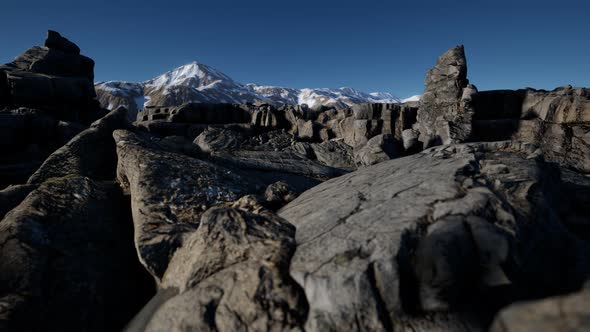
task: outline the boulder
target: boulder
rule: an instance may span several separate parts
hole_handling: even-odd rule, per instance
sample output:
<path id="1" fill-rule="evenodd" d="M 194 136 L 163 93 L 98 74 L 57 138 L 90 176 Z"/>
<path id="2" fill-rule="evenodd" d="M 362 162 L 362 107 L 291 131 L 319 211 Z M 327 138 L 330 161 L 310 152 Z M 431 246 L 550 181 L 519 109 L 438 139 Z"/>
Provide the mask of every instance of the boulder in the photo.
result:
<path id="1" fill-rule="evenodd" d="M 89 128 L 80 133 L 65 145 L 54 152 L 29 179 L 27 183 L 32 184 L 39 184 L 51 178 L 64 176 L 72 174 L 77 174 L 100 180 L 112 179 L 115 177 L 116 163 L 117 158 L 115 148 L 115 144 L 112 138 L 113 131 L 117 129 L 124 129 L 131 126 L 128 122 L 125 108 L 121 107 L 116 110 L 111 112 L 106 116 L 92 124 Z"/>
<path id="2" fill-rule="evenodd" d="M 560 193 L 559 176 L 554 166 L 527 157 L 533 152 L 531 146 L 500 142 L 456 145 L 430 149 L 418 154 L 381 163 L 325 182 L 307 191 L 281 209 L 278 214 L 297 227 L 297 248 L 290 267 L 291 275 L 304 290 L 309 303 L 309 312 L 305 327 L 307 331 L 342 330 L 376 330 L 410 329 L 414 331 L 446 330 L 465 331 L 485 329 L 498 308 L 521 297 L 535 297 L 571 291 L 580 286 L 590 272 L 588 246 L 576 239 L 561 223 L 557 213 Z M 516 291 L 500 292 L 495 289 L 507 288 Z"/>
<path id="3" fill-rule="evenodd" d="M 338 129 L 339 137 L 343 138 L 344 142 L 350 146 L 354 147 L 366 144 L 369 139 L 381 133 L 383 126 L 383 120 L 380 119 L 376 120 L 357 120 L 352 117 L 346 117 L 345 119 L 340 121 L 338 125 Z"/>
<path id="4" fill-rule="evenodd" d="M 570 295 L 553 297 L 536 301 L 517 303 L 510 306 L 504 309 L 497 315 L 491 328 L 492 332 L 538 331 L 540 332 L 563 331 L 585 331 L 590 329 L 590 313 L 588 309 L 590 306 L 590 289 L 586 288 Z"/>
<path id="5" fill-rule="evenodd" d="M 52 49 L 58 50 L 67 54 L 80 54 L 80 48 L 75 44 L 67 39 L 63 37 L 57 32 L 52 30 L 48 30 L 47 37 L 45 41 L 45 47 Z"/>
<path id="6" fill-rule="evenodd" d="M 237 132 L 231 130 L 219 128 L 209 127 L 198 136 L 196 138 L 194 142 L 201 150 L 202 152 L 209 153 L 214 152 L 212 151 L 229 150 L 239 148 L 244 139 L 244 137 Z"/>
<path id="7" fill-rule="evenodd" d="M 354 161 L 358 167 L 369 166 L 388 160 L 401 156 L 399 145 L 391 134 L 382 134 L 371 138 L 367 142 L 364 146 L 358 147 L 354 150 Z"/>
<path id="8" fill-rule="evenodd" d="M 272 130 L 263 132 L 256 136 L 254 132 L 245 131 L 241 132 L 242 135 L 247 137 L 241 144 L 241 149 L 247 150 L 272 151 L 282 151 L 292 146 L 295 142 L 294 137 L 283 129 L 280 130 Z"/>
<path id="9" fill-rule="evenodd" d="M 24 185 L 13 185 L 6 188 L 0 191 L 0 220 L 11 210 L 20 204 L 29 193 L 38 187 L 37 185 L 30 185 L 26 184 Z"/>
<path id="10" fill-rule="evenodd" d="M 406 151 L 419 151 L 420 149 L 420 143 L 418 139 L 419 133 L 412 129 L 407 129 L 402 132 L 402 138 L 403 146 Z"/>
<path id="11" fill-rule="evenodd" d="M 169 261 L 176 249 L 181 246 L 185 235 L 197 229 L 201 215 L 210 207 L 225 202 L 231 202 L 248 193 L 257 191 L 251 180 L 225 168 L 194 158 L 162 150 L 147 137 L 124 130 L 116 130 L 113 134 L 115 140 L 118 159 L 117 170 L 117 179 L 126 192 L 130 193 L 135 236 L 135 243 L 140 260 L 157 281 L 163 276 Z"/>
<path id="12" fill-rule="evenodd" d="M 251 151 L 237 150 L 235 151 L 221 151 L 211 153 L 211 157 L 214 162 L 221 165 L 231 165 L 240 169 L 248 169 L 259 170 L 269 172 L 278 172 L 299 175 L 320 180 L 325 180 L 343 174 L 343 171 L 335 168 L 326 166 L 304 157 L 297 153 L 286 151 Z"/>
<path id="13" fill-rule="evenodd" d="M 264 193 L 264 197 L 266 201 L 267 205 L 269 205 L 272 210 L 276 210 L 281 207 L 285 205 L 295 199 L 298 195 L 295 190 L 287 182 L 283 181 L 279 181 L 272 184 L 267 187 Z"/>
<path id="14" fill-rule="evenodd" d="M 106 331 L 121 330 L 153 291 L 147 275 L 137 261 L 132 242 L 132 230 L 130 226 L 128 202 L 124 199 L 117 185 L 113 183 L 99 183 L 80 176 L 70 176 L 45 182 L 32 192 L 16 207 L 9 212 L 0 223 L 0 331 Z"/>
<path id="15" fill-rule="evenodd" d="M 471 133 L 471 124 L 472 110 L 463 102 L 463 98 L 467 100 L 476 87 L 468 86 L 467 73 L 467 65 L 463 46 L 458 46 L 450 49 L 438 58 L 436 66 L 427 72 L 426 86 L 420 102 L 420 106 L 417 115 L 417 126 L 420 133 L 420 141 L 427 147 L 434 145 L 455 143 L 467 141 Z M 465 97 L 463 93 L 465 88 L 468 88 Z"/>
<path id="16" fill-rule="evenodd" d="M 288 331 L 299 330 L 306 315 L 305 298 L 296 283 L 285 272 L 294 249 L 294 227 L 275 215 L 256 206 L 241 207 L 245 204 L 237 204 L 233 206 L 213 208 L 202 214 L 199 229 L 190 235 L 185 244 L 173 257 L 163 279 L 162 286 L 164 290 L 172 290 L 176 294 L 148 312 L 143 313 L 132 323 L 146 328 L 136 328 L 133 324 L 129 330 L 142 331 L 196 330 L 203 331 L 242 331 L 249 330 L 272 331 Z"/>
<path id="17" fill-rule="evenodd" d="M 249 123 L 251 119 L 250 113 L 240 105 L 236 104 L 220 104 L 198 103 L 189 103 L 179 106 L 164 106 L 160 107 L 152 106 L 147 107 L 142 111 L 138 113 L 137 119 L 142 121 L 147 120 L 166 120 L 177 123 L 210 124 L 245 123 Z"/>
<path id="18" fill-rule="evenodd" d="M 353 157 L 353 148 L 345 143 L 341 140 L 331 140 L 319 144 L 314 142 L 310 146 L 313 151 L 313 155 L 317 161 L 325 165 L 339 169 L 352 171 L 356 169 Z"/>
<path id="19" fill-rule="evenodd" d="M 80 122 L 87 124 L 104 115 L 97 100 L 93 82 L 94 78 L 94 60 L 81 55 L 78 47 L 55 32 L 49 31 L 45 47 L 33 47 L 16 57 L 14 61 L 6 65 L 0 67 L 0 99 L 4 99 L 0 103 L 12 105 L 14 107 L 23 106 L 39 108 L 48 111 L 57 119 Z"/>
<path id="20" fill-rule="evenodd" d="M 306 121 L 302 119 L 298 119 L 297 122 L 297 135 L 299 139 L 304 140 L 310 140 L 310 141 L 315 139 L 317 135 L 317 127 L 315 123 L 311 120 Z"/>

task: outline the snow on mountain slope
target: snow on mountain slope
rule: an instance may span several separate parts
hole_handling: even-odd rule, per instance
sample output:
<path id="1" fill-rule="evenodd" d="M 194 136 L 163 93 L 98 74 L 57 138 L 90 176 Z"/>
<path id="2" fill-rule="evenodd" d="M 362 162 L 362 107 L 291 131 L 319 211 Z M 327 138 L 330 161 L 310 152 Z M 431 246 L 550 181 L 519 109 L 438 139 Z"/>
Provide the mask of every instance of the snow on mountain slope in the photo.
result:
<path id="1" fill-rule="evenodd" d="M 402 103 L 413 102 L 417 102 L 421 100 L 421 95 L 415 95 L 408 98 L 406 98 L 401 101 Z"/>
<path id="2" fill-rule="evenodd" d="M 134 83 L 113 81 L 96 83 L 95 87 L 101 104 L 108 109 L 114 109 L 119 106 L 126 106 L 130 111 L 130 118 L 134 117 L 137 111 L 147 106 L 173 106 L 191 102 L 216 103 L 255 103 L 259 102 L 275 104 L 306 104 L 313 109 L 322 106 L 332 106 L 338 108 L 343 108 L 358 103 L 400 103 L 399 99 L 388 93 L 373 92 L 369 94 L 351 88 L 329 89 L 299 89 L 251 84 L 245 85 L 235 81 L 223 73 L 209 66 L 196 62 L 192 62 L 142 83 Z"/>

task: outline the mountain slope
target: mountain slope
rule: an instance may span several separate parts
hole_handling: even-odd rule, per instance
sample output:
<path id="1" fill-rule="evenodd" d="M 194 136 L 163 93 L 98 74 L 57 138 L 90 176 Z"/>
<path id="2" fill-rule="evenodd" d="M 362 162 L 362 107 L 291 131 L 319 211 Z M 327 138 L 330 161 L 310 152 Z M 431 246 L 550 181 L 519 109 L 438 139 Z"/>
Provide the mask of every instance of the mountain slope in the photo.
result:
<path id="1" fill-rule="evenodd" d="M 332 106 L 338 108 L 343 108 L 358 103 L 397 103 L 401 101 L 388 93 L 365 93 L 351 88 L 329 89 L 299 89 L 251 84 L 243 85 L 221 72 L 209 66 L 197 62 L 193 62 L 141 83 L 134 83 L 114 81 L 100 82 L 95 85 L 96 91 L 100 102 L 105 108 L 114 109 L 120 106 L 126 106 L 130 111 L 130 118 L 134 118 L 137 111 L 147 106 L 172 106 L 190 102 L 217 103 L 254 103 L 258 102 L 276 104 L 306 104 L 311 107 Z"/>

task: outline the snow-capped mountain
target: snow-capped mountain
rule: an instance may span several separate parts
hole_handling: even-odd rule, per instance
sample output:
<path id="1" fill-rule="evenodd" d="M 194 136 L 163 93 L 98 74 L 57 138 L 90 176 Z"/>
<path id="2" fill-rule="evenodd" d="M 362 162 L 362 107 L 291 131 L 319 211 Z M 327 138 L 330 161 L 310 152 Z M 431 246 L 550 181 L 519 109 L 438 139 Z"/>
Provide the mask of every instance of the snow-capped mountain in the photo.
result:
<path id="1" fill-rule="evenodd" d="M 218 70 L 201 63 L 193 62 L 142 83 L 136 83 L 113 81 L 96 83 L 95 87 L 99 100 L 103 106 L 109 109 L 114 109 L 122 105 L 129 109 L 131 118 L 139 110 L 147 106 L 174 106 L 189 102 L 218 103 L 251 103 L 292 104 L 306 104 L 313 109 L 322 106 L 332 106 L 338 108 L 343 108 L 358 103 L 400 103 L 399 99 L 388 93 L 375 92 L 371 93 L 366 93 L 350 88 L 328 89 L 298 89 L 270 86 L 261 86 L 254 84 L 241 84 Z"/>
<path id="2" fill-rule="evenodd" d="M 420 101 L 422 96 L 420 95 L 415 95 L 404 99 L 401 101 L 402 103 L 413 102 L 418 102 Z"/>

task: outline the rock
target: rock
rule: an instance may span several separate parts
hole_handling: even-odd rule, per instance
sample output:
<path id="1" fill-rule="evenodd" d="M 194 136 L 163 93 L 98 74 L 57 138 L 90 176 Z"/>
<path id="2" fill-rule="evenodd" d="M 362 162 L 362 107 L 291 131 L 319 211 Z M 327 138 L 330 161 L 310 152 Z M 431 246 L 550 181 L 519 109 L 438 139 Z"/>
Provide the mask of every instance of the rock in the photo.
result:
<path id="1" fill-rule="evenodd" d="M 139 129 L 158 136 L 185 136 L 190 137 L 194 135 L 193 140 L 209 126 L 205 125 L 196 125 L 192 126 L 187 123 L 174 123 L 161 120 L 152 120 L 150 121 L 143 121 L 134 123 L 135 127 Z M 188 134 L 189 128 L 192 128 L 191 134 Z M 197 126 L 200 130 L 196 130 Z"/>
<path id="2" fill-rule="evenodd" d="M 14 61 L 6 65 L 0 66 L 0 100 L 0 104 L 5 104 L 15 108 L 22 106 L 45 110 L 57 119 L 62 120 L 80 122 L 88 124 L 105 114 L 100 108 L 94 88 L 94 60 L 79 54 L 79 47 L 54 32 L 50 30 L 46 43 L 48 47 L 33 47 L 16 57 Z"/>
<path id="3" fill-rule="evenodd" d="M 313 149 L 311 143 L 305 142 L 295 142 L 290 148 L 290 150 L 296 153 L 309 159 L 316 159 L 316 157 Z"/>
<path id="4" fill-rule="evenodd" d="M 203 152 L 208 153 L 215 151 L 236 149 L 240 147 L 241 143 L 244 139 L 244 137 L 235 131 L 219 128 L 209 127 L 196 138 L 194 142 Z"/>
<path id="5" fill-rule="evenodd" d="M 384 104 L 356 104 L 351 107 L 352 112 L 354 120 L 366 120 L 377 119 L 381 117 L 382 111 L 384 107 Z"/>
<path id="6" fill-rule="evenodd" d="M 90 127 L 79 134 L 64 146 L 54 152 L 29 179 L 27 183 L 32 184 L 39 184 L 53 177 L 62 177 L 66 175 L 75 174 L 81 175 L 100 180 L 111 179 L 115 178 L 116 153 L 115 148 L 115 144 L 112 138 L 113 131 L 117 129 L 124 129 L 130 126 L 128 122 L 125 108 L 121 107 L 94 123 Z"/>
<path id="7" fill-rule="evenodd" d="M 137 262 L 132 243 L 132 231 L 129 221 L 128 204 L 123 198 L 119 188 L 113 183 L 99 183 L 83 177 L 71 176 L 45 182 L 30 194 L 0 222 L 0 327 L 1 331 L 105 331 L 120 330 L 151 294 L 152 290 L 145 273 Z"/>
<path id="8" fill-rule="evenodd" d="M 313 150 L 313 154 L 318 161 L 323 164 L 332 167 L 344 170 L 351 171 L 357 169 L 353 159 L 353 149 L 351 147 L 340 140 L 331 140 L 319 144 L 315 143 L 310 145 Z"/>
<path id="9" fill-rule="evenodd" d="M 533 151 L 526 145 L 499 142 L 482 144 L 455 145 L 430 149 L 418 154 L 381 163 L 325 182 L 307 191 L 281 209 L 278 214 L 297 227 L 297 248 L 290 267 L 291 275 L 304 290 L 311 308 L 305 326 L 306 331 L 411 329 L 415 331 L 440 330 L 462 331 L 484 329 L 498 308 L 522 296 L 534 297 L 569 291 L 581 284 L 590 273 L 589 249 L 568 232 L 557 217 L 559 189 L 558 175 L 554 167 L 525 157 Z M 519 291 L 506 294 L 495 291 L 496 287 L 506 287 Z"/>
<path id="10" fill-rule="evenodd" d="M 47 36 L 45 43 L 45 47 L 58 50 L 68 54 L 80 54 L 80 48 L 75 44 L 67 39 L 63 37 L 56 31 L 49 30 Z"/>
<path id="11" fill-rule="evenodd" d="M 14 185 L 6 188 L 0 191 L 0 221 L 5 215 L 5 214 L 14 208 L 21 203 L 24 198 L 32 191 L 38 187 L 37 185 Z"/>
<path id="12" fill-rule="evenodd" d="M 342 137 L 345 143 L 353 147 L 354 147 L 366 144 L 369 139 L 381 133 L 383 126 L 383 120 L 356 120 L 352 117 L 347 117 L 338 124 L 339 129 L 338 131 Z"/>
<path id="13" fill-rule="evenodd" d="M 251 181 L 223 167 L 186 156 L 160 150 L 157 145 L 137 134 L 124 130 L 117 130 L 113 133 L 116 143 L 118 159 L 117 172 L 117 179 L 126 191 L 130 193 L 135 234 L 135 243 L 140 260 L 157 281 L 163 276 L 169 261 L 176 249 L 180 247 L 186 234 L 198 229 L 200 216 L 210 207 L 221 203 L 234 201 L 243 195 L 256 190 Z"/>
<path id="14" fill-rule="evenodd" d="M 309 120 L 306 121 L 298 118 L 297 123 L 297 134 L 299 139 L 304 140 L 314 140 L 316 137 L 316 127 L 313 121 Z"/>
<path id="15" fill-rule="evenodd" d="M 146 106 L 143 111 L 138 112 L 137 117 L 137 122 L 157 120 L 165 120 L 176 123 L 209 124 L 247 123 L 251 122 L 251 116 L 245 105 L 233 104 L 192 103 L 187 103 L 180 106 Z"/>
<path id="16" fill-rule="evenodd" d="M 279 181 L 272 184 L 267 187 L 264 194 L 265 200 L 272 210 L 277 210 L 281 207 L 285 205 L 295 199 L 298 195 L 295 191 L 288 183 L 283 181 Z"/>
<path id="17" fill-rule="evenodd" d="M 463 46 L 458 46 L 450 49 L 438 58 L 437 65 L 428 72 L 426 80 L 426 87 L 422 96 L 417 116 L 418 129 L 420 133 L 420 140 L 426 148 L 433 145 L 465 142 L 471 133 L 471 110 L 462 103 L 464 89 L 468 87 L 467 72 L 467 65 Z M 475 88 L 470 85 L 465 96 L 466 100 Z"/>
<path id="18" fill-rule="evenodd" d="M 590 289 L 584 289 L 570 295 L 553 297 L 536 301 L 517 303 L 510 306 L 502 310 L 495 319 L 490 331 L 494 332 L 533 331 L 545 332 L 556 331 L 584 331 L 590 329 L 590 313 L 587 311 L 590 306 Z"/>
<path id="19" fill-rule="evenodd" d="M 287 151 L 249 151 L 237 150 L 235 151 L 221 151 L 212 153 L 211 157 L 214 162 L 221 165 L 232 165 L 240 169 L 250 169 L 294 174 L 316 179 L 323 180 L 343 174 L 341 170 L 323 165 L 308 159 L 299 154 Z"/>
<path id="20" fill-rule="evenodd" d="M 300 330 L 305 314 L 305 299 L 300 289 L 284 271 L 288 268 L 289 261 L 294 249 L 294 227 L 270 212 L 260 211 L 256 212 L 234 207 L 210 208 L 201 218 L 199 229 L 190 235 L 183 247 L 176 252 L 163 279 L 162 285 L 163 289 L 175 289 L 178 294 L 165 301 L 150 314 L 146 313 L 143 322 L 137 323 L 145 326 L 144 331 L 194 330 L 239 331 L 243 330 L 280 331 Z"/>
<path id="21" fill-rule="evenodd" d="M 590 89 L 563 87 L 550 91 L 534 90 L 530 89 L 522 90 L 500 90 L 479 92 L 473 96 L 473 106 L 475 110 L 474 119 L 473 139 L 487 141 L 511 139 L 534 144 L 540 147 L 546 159 L 577 170 L 584 173 L 590 173 L 590 150 L 588 146 L 588 140 L 590 113 Z"/>
<path id="22" fill-rule="evenodd" d="M 283 129 L 279 130 L 273 130 L 264 132 L 254 136 L 254 133 L 242 132 L 243 136 L 250 136 L 241 143 L 241 149 L 247 150 L 270 151 L 282 151 L 291 147 L 295 142 L 293 136 Z"/>
<path id="23" fill-rule="evenodd" d="M 381 134 L 370 139 L 364 146 L 356 148 L 354 152 L 354 160 L 357 166 L 369 166 L 398 157 L 400 154 L 397 142 L 396 142 L 391 134 Z"/>
<path id="24" fill-rule="evenodd" d="M 252 117 L 251 123 L 253 126 L 269 128 L 278 129 L 286 129 L 290 127 L 290 123 L 285 116 L 285 113 L 277 110 L 269 106 L 261 107 L 253 112 Z"/>
<path id="25" fill-rule="evenodd" d="M 418 139 L 419 134 L 415 131 L 412 129 L 405 129 L 407 130 L 403 130 L 402 135 L 403 146 L 406 151 L 419 151 L 420 149 L 420 143 Z"/>

